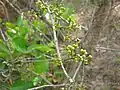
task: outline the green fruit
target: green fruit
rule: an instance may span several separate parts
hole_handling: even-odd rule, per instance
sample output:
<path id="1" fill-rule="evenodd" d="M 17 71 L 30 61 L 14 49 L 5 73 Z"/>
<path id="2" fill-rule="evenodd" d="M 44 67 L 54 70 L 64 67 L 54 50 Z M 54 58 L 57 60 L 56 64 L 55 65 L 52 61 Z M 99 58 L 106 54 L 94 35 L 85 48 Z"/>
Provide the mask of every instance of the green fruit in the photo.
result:
<path id="1" fill-rule="evenodd" d="M 78 57 L 80 57 L 80 54 L 75 55 Z"/>
<path id="2" fill-rule="evenodd" d="M 88 58 L 88 60 L 91 60 L 92 59 L 92 55 L 89 55 Z"/>
<path id="3" fill-rule="evenodd" d="M 74 50 L 76 48 L 72 47 L 74 46 L 68 45 L 68 47 L 70 50 Z"/>
<path id="4" fill-rule="evenodd" d="M 76 58 L 73 59 L 75 60 L 73 61 L 78 62 L 78 59 Z"/>
<path id="5" fill-rule="evenodd" d="M 69 53 L 71 53 L 71 50 L 66 51 Z"/>
<path id="6" fill-rule="evenodd" d="M 80 61 L 83 61 L 84 60 L 82 56 L 80 56 Z"/>
<path id="7" fill-rule="evenodd" d="M 83 49 L 82 50 L 81 48 L 80 53 L 83 55 L 87 54 L 87 51 Z"/>
<path id="8" fill-rule="evenodd" d="M 78 45 L 77 44 L 73 44 L 73 47 L 78 48 Z"/>
<path id="9" fill-rule="evenodd" d="M 87 65 L 88 65 L 88 60 L 84 60 L 84 64 Z"/>
<path id="10" fill-rule="evenodd" d="M 86 59 L 86 55 L 82 55 L 83 59 Z"/>

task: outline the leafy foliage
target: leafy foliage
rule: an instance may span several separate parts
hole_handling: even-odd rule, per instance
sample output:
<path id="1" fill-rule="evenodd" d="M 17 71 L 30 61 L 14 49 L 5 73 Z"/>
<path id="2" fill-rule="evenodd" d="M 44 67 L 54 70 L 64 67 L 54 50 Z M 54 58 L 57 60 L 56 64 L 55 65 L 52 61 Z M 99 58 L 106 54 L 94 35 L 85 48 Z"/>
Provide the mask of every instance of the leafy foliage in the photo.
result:
<path id="1" fill-rule="evenodd" d="M 78 28 L 77 24 L 75 22 L 75 16 L 73 8 L 65 6 L 61 3 L 62 4 L 56 3 L 49 3 L 47 7 L 42 0 L 41 0 L 37 2 L 36 1 L 36 6 L 38 9 L 38 11 L 30 11 L 26 13 L 27 19 L 23 16 L 19 17 L 16 23 L 14 24 L 10 22 L 6 22 L 5 24 L 7 28 L 6 34 L 7 38 L 7 42 L 4 40 L 0 39 L 0 71 L 2 76 L 6 79 L 5 83 L 7 83 L 9 88 L 10 85 L 10 90 L 25 90 L 32 87 L 42 85 L 46 83 L 48 83 L 43 79 L 45 78 L 49 80 L 54 83 L 63 80 L 59 77 L 64 75 L 61 69 L 58 64 L 60 60 L 58 60 L 55 49 L 55 44 L 53 43 L 54 39 L 54 35 L 52 27 L 54 27 L 53 26 L 49 11 L 51 11 L 51 15 L 53 16 L 54 22 L 54 26 L 57 33 L 57 35 L 58 41 L 61 36 L 63 41 L 68 41 L 66 38 L 68 34 Z M 84 61 L 84 64 L 88 64 L 88 61 L 93 57 L 89 56 L 85 56 L 88 54 L 85 50 L 79 48 L 79 47 L 80 41 L 76 42 L 71 45 L 68 42 L 66 46 L 65 45 L 66 52 L 75 62 L 79 62 Z M 19 78 L 15 78 L 17 74 Z M 57 80 L 60 79 L 62 80 Z"/>
<path id="2" fill-rule="evenodd" d="M 27 82 L 20 80 L 18 81 L 16 81 L 10 88 L 10 90 L 25 90 L 33 86 L 32 83 L 33 82 Z"/>

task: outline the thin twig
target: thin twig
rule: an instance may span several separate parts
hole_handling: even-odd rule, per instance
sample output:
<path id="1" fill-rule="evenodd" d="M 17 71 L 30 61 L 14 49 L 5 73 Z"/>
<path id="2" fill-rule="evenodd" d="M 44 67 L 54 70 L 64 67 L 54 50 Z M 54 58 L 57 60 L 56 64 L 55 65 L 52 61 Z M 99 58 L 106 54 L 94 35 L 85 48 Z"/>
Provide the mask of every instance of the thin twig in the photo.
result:
<path id="1" fill-rule="evenodd" d="M 120 52 L 120 49 L 114 49 L 103 47 L 96 47 L 96 49 L 103 50 L 112 51 L 116 52 Z"/>
<path id="2" fill-rule="evenodd" d="M 21 15 L 21 12 L 16 8 L 14 6 L 9 0 L 5 0 L 17 13 Z"/>
<path id="3" fill-rule="evenodd" d="M 78 73 L 83 62 L 81 62 L 83 61 L 79 62 L 79 64 L 74 74 L 72 79 L 75 80 L 76 77 Z"/>
<path id="4" fill-rule="evenodd" d="M 84 64 L 82 64 L 83 66 L 82 77 L 80 85 L 80 87 L 82 87 L 85 75 L 84 69 L 84 67 L 85 69 Z"/>
<path id="5" fill-rule="evenodd" d="M 56 85 L 45 85 L 33 88 L 27 90 L 36 90 L 47 87 L 60 87 L 69 86 L 71 84 L 60 84 Z"/>

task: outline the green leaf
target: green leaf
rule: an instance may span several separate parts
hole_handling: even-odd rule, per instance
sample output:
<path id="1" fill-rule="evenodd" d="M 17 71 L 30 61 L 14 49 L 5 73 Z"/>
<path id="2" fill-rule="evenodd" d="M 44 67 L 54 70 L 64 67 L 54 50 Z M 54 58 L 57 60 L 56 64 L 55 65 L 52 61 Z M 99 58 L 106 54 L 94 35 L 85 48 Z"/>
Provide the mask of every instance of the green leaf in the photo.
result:
<path id="1" fill-rule="evenodd" d="M 42 52 L 48 52 L 52 49 L 46 45 L 39 45 L 39 47 L 36 47 L 36 49 L 41 51 Z"/>
<path id="2" fill-rule="evenodd" d="M 5 68 L 5 64 L 0 61 L 0 71 L 4 69 Z"/>
<path id="3" fill-rule="evenodd" d="M 45 57 L 41 57 L 43 58 L 39 59 L 39 62 L 35 62 L 34 65 L 36 73 L 40 73 L 39 74 L 48 72 L 49 68 L 49 64 L 48 60 L 45 59 Z M 37 59 L 37 61 L 38 61 L 38 60 Z"/>
<path id="4" fill-rule="evenodd" d="M 20 35 L 24 37 L 25 36 L 27 35 L 28 31 L 28 29 L 24 27 L 19 27 L 20 29 L 19 34 L 20 32 Z"/>
<path id="5" fill-rule="evenodd" d="M 13 30 L 16 26 L 13 24 L 9 22 L 6 22 L 7 29 L 8 28 L 12 28 Z"/>
<path id="6" fill-rule="evenodd" d="M 20 26 L 22 26 L 23 25 L 23 21 L 22 16 L 20 16 L 17 21 L 17 25 Z"/>
<path id="7" fill-rule="evenodd" d="M 6 47 L 6 46 L 2 40 L 0 40 L 0 57 L 4 57 L 3 58 L 8 56 L 9 51 Z"/>
<path id="8" fill-rule="evenodd" d="M 16 50 L 15 49 L 12 55 L 13 55 L 13 58 L 16 58 L 22 55 L 24 53 L 19 52 Z"/>
<path id="9" fill-rule="evenodd" d="M 32 85 L 33 87 L 32 82 L 27 82 L 20 80 L 16 81 L 10 88 L 10 90 L 26 90 L 32 87 Z"/>
<path id="10" fill-rule="evenodd" d="M 45 34 L 49 33 L 48 32 L 46 24 L 42 21 L 35 20 L 34 19 L 33 24 L 36 28 L 39 28 L 36 30 L 39 30 L 43 32 Z"/>
<path id="11" fill-rule="evenodd" d="M 8 53 L 9 52 L 5 45 L 2 43 L 0 43 L 0 52 L 3 52 Z"/>
<path id="12" fill-rule="evenodd" d="M 33 85 L 35 86 L 39 83 L 41 79 L 39 77 L 35 77 L 33 81 Z"/>
<path id="13" fill-rule="evenodd" d="M 55 46 L 54 42 L 52 41 L 47 45 L 50 47 L 54 48 Z"/>
<path id="14" fill-rule="evenodd" d="M 28 20 L 23 20 L 24 27 L 29 29 L 30 27 L 29 22 L 28 24 Z"/>
<path id="15" fill-rule="evenodd" d="M 27 29 L 31 28 L 30 27 L 27 20 L 26 20 L 21 17 L 19 17 L 17 21 L 18 28 L 19 27 L 23 27 Z"/>
<path id="16" fill-rule="evenodd" d="M 67 19 L 68 17 L 74 14 L 75 14 L 75 13 L 74 9 L 70 6 L 66 6 L 65 9 L 64 14 L 63 12 L 62 16 Z"/>
<path id="17" fill-rule="evenodd" d="M 15 36 L 19 35 L 20 28 L 16 26 L 13 28 L 8 28 L 7 33 L 10 37 L 10 38 L 14 38 Z"/>
<path id="18" fill-rule="evenodd" d="M 8 57 L 8 53 L 0 52 L 0 56 L 1 58 L 5 58 Z"/>
<path id="19" fill-rule="evenodd" d="M 13 38 L 12 42 L 13 40 L 13 45 L 16 50 L 20 52 L 26 53 L 27 47 L 27 42 L 23 37 L 19 36 L 18 36 L 14 38 Z"/>
<path id="20" fill-rule="evenodd" d="M 37 50 L 39 50 L 44 53 L 52 51 L 53 49 L 47 45 L 42 45 L 36 44 L 32 44 L 32 45 L 28 47 L 28 51 Z"/>
<path id="21" fill-rule="evenodd" d="M 16 37 L 14 36 L 17 35 L 17 31 L 14 29 L 9 28 L 7 31 L 7 35 L 11 37 L 12 38 Z"/>

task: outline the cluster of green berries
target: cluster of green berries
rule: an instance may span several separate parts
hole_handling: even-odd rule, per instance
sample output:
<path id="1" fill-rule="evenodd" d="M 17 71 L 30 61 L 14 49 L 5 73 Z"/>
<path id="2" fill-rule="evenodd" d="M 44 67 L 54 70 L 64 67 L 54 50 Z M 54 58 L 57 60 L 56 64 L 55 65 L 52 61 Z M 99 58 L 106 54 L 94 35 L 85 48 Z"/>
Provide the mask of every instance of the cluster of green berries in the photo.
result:
<path id="1" fill-rule="evenodd" d="M 61 64 L 61 60 L 57 59 L 53 61 L 55 62 L 54 63 L 58 66 L 62 65 Z"/>
<path id="2" fill-rule="evenodd" d="M 40 0 L 38 0 L 36 3 L 36 5 L 40 8 L 38 9 L 45 11 L 43 10 L 47 10 L 47 8 L 45 4 Z"/>
<path id="3" fill-rule="evenodd" d="M 51 6 L 51 12 L 52 10 L 54 14 L 55 13 L 57 17 L 59 17 L 65 12 L 65 8 L 63 6 L 59 6 L 59 8 L 52 5 Z"/>
<path id="4" fill-rule="evenodd" d="M 77 43 L 74 43 L 75 44 L 69 45 L 66 47 L 66 50 L 69 56 L 72 58 L 73 61 L 78 62 L 82 61 L 86 65 L 89 63 L 89 61 L 91 61 L 92 57 L 91 55 L 88 55 L 87 51 L 85 49 L 81 49 L 79 48 L 79 43 L 81 42 L 78 40 Z M 80 50 L 79 49 L 80 49 Z"/>
<path id="5" fill-rule="evenodd" d="M 83 63 L 87 65 L 89 62 L 90 60 L 91 62 L 92 56 L 93 55 L 88 55 L 87 51 L 84 49 L 80 49 L 80 53 L 81 57 L 82 60 L 80 60 L 84 62 Z"/>

